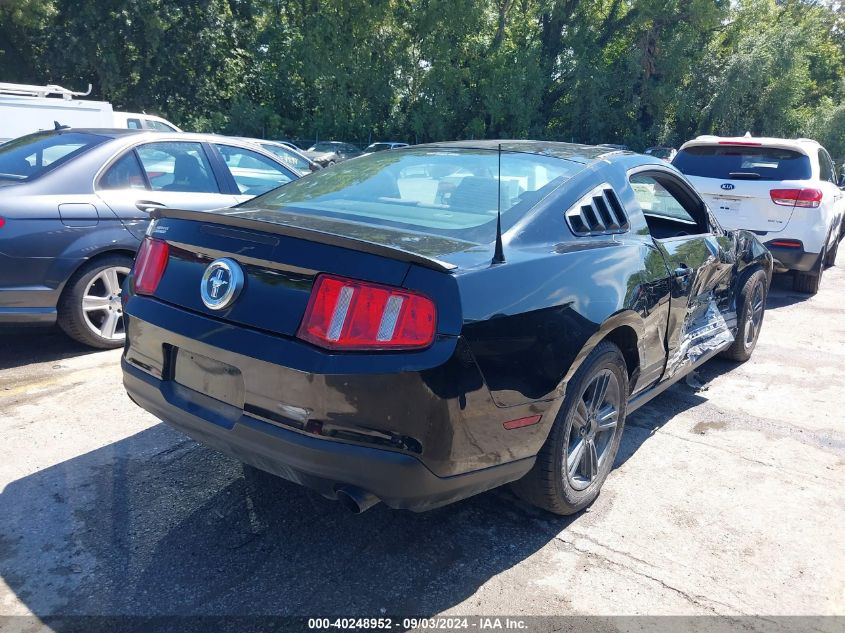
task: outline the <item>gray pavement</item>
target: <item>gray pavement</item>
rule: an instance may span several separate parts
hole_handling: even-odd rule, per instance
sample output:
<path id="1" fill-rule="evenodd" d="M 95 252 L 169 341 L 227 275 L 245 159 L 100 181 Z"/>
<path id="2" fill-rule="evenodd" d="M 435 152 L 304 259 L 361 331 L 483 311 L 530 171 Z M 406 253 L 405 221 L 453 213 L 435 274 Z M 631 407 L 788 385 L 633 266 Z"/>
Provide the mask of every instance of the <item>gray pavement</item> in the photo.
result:
<path id="1" fill-rule="evenodd" d="M 89 352 L 52 331 L 0 331 L 0 615 L 348 615 L 506 614 L 511 615 L 845 615 L 845 551 L 842 541 L 845 518 L 845 376 L 845 269 L 827 270 L 821 293 L 811 298 L 793 293 L 787 280 L 777 279 L 770 295 L 762 337 L 752 360 L 742 366 L 715 359 L 698 372 L 702 390 L 680 382 L 629 419 L 617 464 L 594 507 L 578 516 L 560 519 L 525 506 L 504 488 L 422 515 L 377 507 L 358 517 L 304 489 L 253 470 L 189 440 L 130 403 L 121 386 L 118 352 Z"/>

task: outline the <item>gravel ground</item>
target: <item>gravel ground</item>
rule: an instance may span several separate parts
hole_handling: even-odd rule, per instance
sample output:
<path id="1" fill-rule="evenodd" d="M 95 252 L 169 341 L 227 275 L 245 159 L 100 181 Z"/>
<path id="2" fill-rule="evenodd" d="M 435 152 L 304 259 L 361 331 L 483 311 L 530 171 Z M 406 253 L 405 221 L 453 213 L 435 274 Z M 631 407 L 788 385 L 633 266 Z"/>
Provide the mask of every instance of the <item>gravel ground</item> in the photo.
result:
<path id="1" fill-rule="evenodd" d="M 845 518 L 845 437 L 842 395 L 845 385 L 845 269 L 828 269 L 820 294 L 811 298 L 793 293 L 787 279 L 775 279 L 761 338 L 753 359 L 742 366 L 714 359 L 698 373 L 701 390 L 681 382 L 630 417 L 617 463 L 594 507 L 575 517 L 559 518 L 535 511 L 501 489 L 422 515 L 378 507 L 360 516 L 297 486 L 250 470 L 165 426 L 129 401 L 121 386 L 118 351 L 91 353 L 52 331 L 0 332 L 0 615 L 307 615 L 620 615 L 845 615 L 845 551 L 841 543 Z M 844 620 L 824 620 L 816 629 L 840 630 Z M 5 626 L 26 630 L 25 619 L 5 619 Z"/>

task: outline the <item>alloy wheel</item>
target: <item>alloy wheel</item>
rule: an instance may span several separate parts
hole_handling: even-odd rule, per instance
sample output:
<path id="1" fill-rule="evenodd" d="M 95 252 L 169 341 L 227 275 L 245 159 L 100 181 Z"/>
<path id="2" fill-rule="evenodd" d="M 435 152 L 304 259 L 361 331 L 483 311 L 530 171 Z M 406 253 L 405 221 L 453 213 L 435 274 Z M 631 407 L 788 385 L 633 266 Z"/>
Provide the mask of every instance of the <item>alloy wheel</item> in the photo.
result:
<path id="1" fill-rule="evenodd" d="M 85 289 L 82 300 L 82 311 L 85 323 L 90 330 L 97 336 L 110 341 L 121 340 L 125 338 L 125 333 L 123 321 L 123 306 L 121 302 L 121 291 L 122 285 L 130 271 L 127 267 L 118 266 L 106 268 L 93 277 Z"/>
<path id="2" fill-rule="evenodd" d="M 744 344 L 746 348 L 752 347 L 759 333 L 762 324 L 765 302 L 763 288 L 762 284 L 758 283 L 754 287 L 749 305 L 749 313 L 746 319 L 744 337 Z"/>
<path id="3" fill-rule="evenodd" d="M 609 369 L 603 369 L 594 376 L 578 399 L 575 407 L 563 457 L 563 473 L 572 487 L 577 490 L 584 490 L 597 478 L 609 455 L 619 417 L 621 392 L 615 373 Z"/>

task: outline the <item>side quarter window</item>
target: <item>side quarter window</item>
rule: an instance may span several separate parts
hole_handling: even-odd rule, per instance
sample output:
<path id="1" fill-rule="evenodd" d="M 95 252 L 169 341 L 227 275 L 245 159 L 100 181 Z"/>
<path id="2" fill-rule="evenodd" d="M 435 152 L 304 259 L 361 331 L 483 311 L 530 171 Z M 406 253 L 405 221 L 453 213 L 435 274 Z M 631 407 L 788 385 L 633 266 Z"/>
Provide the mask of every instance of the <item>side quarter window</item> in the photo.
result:
<path id="1" fill-rule="evenodd" d="M 644 172 L 631 175 L 630 181 L 635 197 L 642 211 L 651 234 L 655 239 L 664 239 L 681 236 L 710 233 L 711 229 L 708 215 L 702 203 L 684 184 L 670 175 L 660 173 Z"/>

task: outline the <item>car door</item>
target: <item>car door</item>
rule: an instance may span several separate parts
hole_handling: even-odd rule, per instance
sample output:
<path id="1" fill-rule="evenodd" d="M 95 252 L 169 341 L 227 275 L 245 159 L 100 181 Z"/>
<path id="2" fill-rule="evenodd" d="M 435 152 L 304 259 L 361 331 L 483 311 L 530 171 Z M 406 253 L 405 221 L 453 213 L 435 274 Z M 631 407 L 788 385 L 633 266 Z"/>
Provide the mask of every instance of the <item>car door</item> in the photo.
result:
<path id="1" fill-rule="evenodd" d="M 649 168 L 630 174 L 630 183 L 644 215 L 655 244 L 662 253 L 671 276 L 671 304 L 666 337 L 667 361 L 663 377 L 668 378 L 685 371 L 704 357 L 730 344 L 737 317 L 731 310 L 731 277 L 735 259 L 734 236 L 722 231 L 701 199 L 688 184 L 671 172 Z"/>
<path id="2" fill-rule="evenodd" d="M 234 199 L 238 202 L 243 202 L 257 196 L 265 193 L 298 178 L 297 174 L 277 161 L 256 151 L 240 146 L 223 143 L 214 143 L 213 145 L 225 167 L 235 189 Z"/>
<path id="3" fill-rule="evenodd" d="M 142 236 L 146 229 L 151 211 L 159 207 L 166 207 L 193 210 L 209 210 L 231 206 L 237 202 L 236 197 L 221 187 L 202 142 L 194 141 L 155 141 L 141 144 L 123 152 L 105 169 L 95 184 L 96 193 L 112 210 L 136 237 Z"/>

